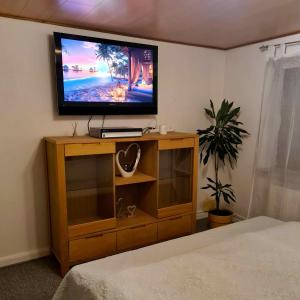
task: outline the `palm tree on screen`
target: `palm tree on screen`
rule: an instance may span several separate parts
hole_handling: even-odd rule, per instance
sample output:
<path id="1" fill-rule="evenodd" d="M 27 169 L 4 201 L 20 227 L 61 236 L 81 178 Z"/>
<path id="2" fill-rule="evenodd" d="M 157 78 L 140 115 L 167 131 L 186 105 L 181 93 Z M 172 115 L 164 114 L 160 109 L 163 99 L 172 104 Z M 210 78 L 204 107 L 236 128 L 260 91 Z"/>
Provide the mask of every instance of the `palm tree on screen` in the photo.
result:
<path id="1" fill-rule="evenodd" d="M 111 79 L 113 82 L 113 78 L 112 71 L 111 67 L 109 63 L 112 59 L 112 50 L 110 46 L 105 44 L 99 44 L 101 43 L 97 44 L 97 48 L 96 48 L 95 52 L 97 59 L 101 60 L 101 59 L 105 61 L 106 62 L 109 69 L 110 75 L 111 75 Z"/>

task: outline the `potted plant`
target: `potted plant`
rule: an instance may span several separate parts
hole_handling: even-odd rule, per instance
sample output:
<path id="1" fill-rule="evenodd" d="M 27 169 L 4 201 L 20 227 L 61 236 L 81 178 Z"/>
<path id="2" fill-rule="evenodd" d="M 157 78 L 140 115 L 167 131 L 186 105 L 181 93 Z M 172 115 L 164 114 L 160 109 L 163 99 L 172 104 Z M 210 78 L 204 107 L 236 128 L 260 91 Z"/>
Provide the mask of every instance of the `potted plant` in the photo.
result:
<path id="1" fill-rule="evenodd" d="M 242 139 L 248 135 L 248 132 L 240 127 L 243 123 L 238 121 L 240 111 L 240 107 L 233 108 L 233 102 L 229 102 L 224 98 L 219 109 L 216 113 L 215 111 L 213 103 L 210 99 L 210 108 L 205 108 L 205 112 L 211 122 L 211 126 L 204 130 L 197 130 L 200 137 L 199 143 L 200 149 L 200 163 L 207 164 L 210 158 L 213 159 L 214 167 L 214 179 L 207 177 L 208 183 L 201 189 L 210 189 L 214 192 L 210 195 L 215 198 L 216 204 L 216 208 L 210 211 L 208 216 L 210 227 L 215 227 L 232 222 L 232 217 L 233 213 L 229 210 L 221 208 L 220 203 L 222 199 L 229 205 L 231 201 L 235 202 L 236 198 L 231 184 L 223 184 L 220 179 L 219 174 L 219 169 L 229 163 L 229 166 L 233 169 L 237 161 L 239 151 L 242 144 Z"/>

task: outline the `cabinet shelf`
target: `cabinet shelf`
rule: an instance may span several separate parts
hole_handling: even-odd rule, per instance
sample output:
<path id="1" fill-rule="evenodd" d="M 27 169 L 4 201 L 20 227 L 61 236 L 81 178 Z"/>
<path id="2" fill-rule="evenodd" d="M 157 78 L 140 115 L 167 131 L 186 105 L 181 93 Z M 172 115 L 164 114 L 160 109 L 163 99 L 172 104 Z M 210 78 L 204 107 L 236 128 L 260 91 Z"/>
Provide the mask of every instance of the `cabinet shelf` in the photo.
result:
<path id="1" fill-rule="evenodd" d="M 137 171 L 133 176 L 127 178 L 119 176 L 115 176 L 115 185 L 118 186 L 126 185 L 130 184 L 134 184 L 139 183 L 156 181 L 156 178 L 152 176 Z"/>
<path id="2" fill-rule="evenodd" d="M 92 217 L 73 219 L 70 223 L 70 220 L 68 226 L 68 231 L 69 237 L 70 239 L 74 238 L 78 238 L 80 236 L 100 231 L 112 229 L 116 227 L 116 218 L 103 218 L 94 216 Z"/>
<path id="3" fill-rule="evenodd" d="M 69 220 L 68 225 L 70 226 L 82 224 L 98 221 L 104 220 L 99 216 L 92 216 L 90 217 L 77 218 L 75 219 Z"/>
<path id="4" fill-rule="evenodd" d="M 117 219 L 117 228 L 120 229 L 125 229 L 129 227 L 136 226 L 144 225 L 155 222 L 156 220 L 157 219 L 153 217 L 142 210 L 137 208 L 134 217 L 126 217 Z"/>

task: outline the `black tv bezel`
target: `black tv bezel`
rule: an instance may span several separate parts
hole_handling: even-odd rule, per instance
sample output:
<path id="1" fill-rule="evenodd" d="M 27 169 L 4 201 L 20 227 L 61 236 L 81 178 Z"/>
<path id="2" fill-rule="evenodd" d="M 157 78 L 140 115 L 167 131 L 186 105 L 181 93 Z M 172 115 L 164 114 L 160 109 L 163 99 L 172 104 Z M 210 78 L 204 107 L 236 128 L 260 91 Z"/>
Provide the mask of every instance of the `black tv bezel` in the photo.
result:
<path id="1" fill-rule="evenodd" d="M 56 78 L 58 111 L 59 115 L 154 115 L 158 113 L 157 105 L 158 99 L 157 99 L 158 69 L 158 47 L 154 45 L 136 43 L 114 40 L 78 35 L 56 32 L 54 32 L 55 54 Z M 121 46 L 137 48 L 150 49 L 153 51 L 153 99 L 152 103 L 116 103 L 74 102 L 68 102 L 64 101 L 63 67 L 62 64 L 62 51 L 61 40 L 62 38 L 85 41 L 99 43 L 104 43 Z"/>

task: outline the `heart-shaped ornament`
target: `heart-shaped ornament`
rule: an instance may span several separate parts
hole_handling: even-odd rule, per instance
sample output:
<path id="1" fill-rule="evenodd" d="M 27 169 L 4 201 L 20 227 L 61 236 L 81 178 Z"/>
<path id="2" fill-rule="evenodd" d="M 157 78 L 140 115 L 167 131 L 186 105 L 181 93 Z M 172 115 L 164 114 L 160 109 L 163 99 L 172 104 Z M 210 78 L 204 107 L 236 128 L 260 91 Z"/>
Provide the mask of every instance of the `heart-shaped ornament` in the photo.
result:
<path id="1" fill-rule="evenodd" d="M 122 177 L 129 177 L 133 176 L 134 172 L 135 172 L 139 162 L 141 155 L 141 151 L 140 146 L 136 143 L 132 143 L 125 149 L 127 150 L 119 150 L 116 155 L 116 163 Z M 131 162 L 128 162 L 126 159 L 129 152 L 132 147 L 136 147 L 137 150 L 135 159 Z M 123 157 L 122 164 L 120 161 L 121 157 Z"/>
<path id="2" fill-rule="evenodd" d="M 128 207 L 127 205 L 128 217 L 133 217 L 135 214 L 136 209 L 136 205 L 129 205 Z"/>

